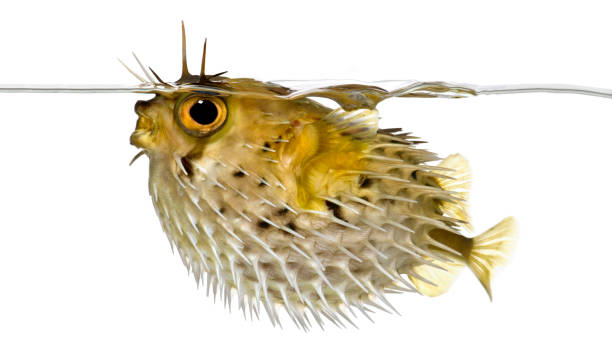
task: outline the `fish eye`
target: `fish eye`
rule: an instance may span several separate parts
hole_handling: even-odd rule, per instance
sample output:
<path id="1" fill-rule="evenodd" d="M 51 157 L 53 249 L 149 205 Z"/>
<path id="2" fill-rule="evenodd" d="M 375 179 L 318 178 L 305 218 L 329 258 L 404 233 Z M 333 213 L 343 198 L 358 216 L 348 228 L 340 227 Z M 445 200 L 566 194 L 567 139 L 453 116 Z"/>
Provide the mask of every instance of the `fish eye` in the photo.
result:
<path id="1" fill-rule="evenodd" d="M 178 111 L 178 117 L 181 127 L 190 135 L 198 137 L 209 135 L 218 129 L 225 121 L 227 114 L 227 108 L 225 104 L 220 98 L 211 96 L 191 96 L 186 98 L 179 104 Z"/>

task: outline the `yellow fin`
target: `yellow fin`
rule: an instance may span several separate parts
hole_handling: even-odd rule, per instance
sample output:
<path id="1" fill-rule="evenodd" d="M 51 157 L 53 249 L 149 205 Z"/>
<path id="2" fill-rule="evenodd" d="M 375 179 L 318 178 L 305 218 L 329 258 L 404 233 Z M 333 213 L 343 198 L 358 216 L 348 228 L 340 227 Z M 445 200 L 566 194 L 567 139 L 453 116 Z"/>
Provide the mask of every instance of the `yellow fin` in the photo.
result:
<path id="1" fill-rule="evenodd" d="M 471 185 L 471 173 L 468 162 L 461 154 L 453 154 L 445 158 L 438 166 L 448 169 L 450 171 L 438 171 L 438 173 L 451 178 L 438 177 L 436 179 L 441 188 L 448 191 L 456 192 L 456 196 L 465 201 L 441 201 L 441 208 L 446 216 L 460 220 L 464 222 L 464 227 L 468 230 L 472 230 L 469 215 L 467 210 L 468 208 L 467 202 Z"/>
<path id="2" fill-rule="evenodd" d="M 442 269 L 429 265 L 423 264 L 413 268 L 414 275 L 407 275 L 419 293 L 431 297 L 436 297 L 446 292 L 450 287 L 464 266 L 462 263 L 450 262 L 448 263 L 436 263 L 436 265 L 441 264 Z"/>
<path id="3" fill-rule="evenodd" d="M 338 108 L 325 116 L 324 120 L 335 127 L 336 130 L 344 135 L 350 135 L 358 139 L 370 139 L 374 137 L 378 129 L 379 114 L 376 109 L 358 109 L 350 111 L 346 111 L 342 108 Z"/>
<path id="4" fill-rule="evenodd" d="M 497 224 L 485 232 L 478 236 L 473 238 L 473 245 L 467 263 L 469 267 L 477 277 L 489 295 L 492 300 L 490 282 L 494 269 L 504 264 L 507 260 L 515 242 L 517 234 L 517 224 L 515 219 L 511 217 L 507 217 Z"/>

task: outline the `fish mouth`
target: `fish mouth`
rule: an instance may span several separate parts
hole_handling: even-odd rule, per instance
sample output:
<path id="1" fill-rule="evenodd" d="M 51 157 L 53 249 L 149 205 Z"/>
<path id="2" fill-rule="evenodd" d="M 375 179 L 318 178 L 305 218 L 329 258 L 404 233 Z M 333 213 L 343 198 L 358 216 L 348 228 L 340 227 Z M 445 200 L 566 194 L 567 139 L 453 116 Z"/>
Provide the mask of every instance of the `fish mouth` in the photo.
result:
<path id="1" fill-rule="evenodd" d="M 154 124 L 153 120 L 149 117 L 139 112 L 137 112 L 139 116 L 137 123 L 136 128 L 133 132 L 130 137 L 130 144 L 140 148 L 146 148 L 151 142 L 151 137 L 153 132 Z"/>

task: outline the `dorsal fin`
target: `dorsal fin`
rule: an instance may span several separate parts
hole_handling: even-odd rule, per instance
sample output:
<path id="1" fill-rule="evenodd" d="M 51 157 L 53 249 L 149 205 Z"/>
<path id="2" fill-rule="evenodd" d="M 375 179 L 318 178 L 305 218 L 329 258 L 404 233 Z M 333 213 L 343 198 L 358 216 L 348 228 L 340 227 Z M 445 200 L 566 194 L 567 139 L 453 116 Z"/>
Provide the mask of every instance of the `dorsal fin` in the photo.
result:
<path id="1" fill-rule="evenodd" d="M 464 201 L 441 201 L 441 208 L 446 216 L 460 220 L 464 222 L 463 226 L 468 230 L 472 230 L 470 219 L 467 209 L 468 209 L 467 201 L 469 196 L 469 190 L 471 186 L 471 173 L 468 162 L 461 154 L 453 154 L 444 159 L 438 166 L 447 169 L 436 172 L 450 178 L 441 177 L 435 178 L 442 189 L 455 192 L 454 195 Z"/>
<path id="2" fill-rule="evenodd" d="M 359 139 L 367 139 L 375 137 L 378 127 L 378 122 L 379 118 L 377 109 L 359 109 L 351 111 L 346 111 L 342 108 L 338 108 L 324 117 L 324 121 L 332 125 L 343 135 L 349 135 Z"/>

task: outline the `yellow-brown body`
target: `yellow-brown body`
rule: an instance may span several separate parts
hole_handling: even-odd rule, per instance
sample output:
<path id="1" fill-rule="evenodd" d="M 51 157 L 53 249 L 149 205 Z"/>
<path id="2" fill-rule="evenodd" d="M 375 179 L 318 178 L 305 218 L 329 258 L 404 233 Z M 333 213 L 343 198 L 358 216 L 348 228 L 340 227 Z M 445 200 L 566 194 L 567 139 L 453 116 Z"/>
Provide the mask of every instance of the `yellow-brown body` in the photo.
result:
<path id="1" fill-rule="evenodd" d="M 222 79 L 215 84 L 221 91 L 213 96 L 222 99 L 228 115 L 222 126 L 206 137 L 195 137 L 185 131 L 178 118 L 177 108 L 189 93 L 160 94 L 150 101 L 137 103 L 136 110 L 140 117 L 130 142 L 144 149 L 150 160 L 149 190 L 164 231 L 198 281 L 204 280 L 229 303 L 234 290 L 241 308 L 256 309 L 261 301 L 273 323 L 280 322 L 276 307 L 283 306 L 296 323 L 307 329 L 306 310 L 321 324 L 323 316 L 337 324 L 353 306 L 367 315 L 367 306 L 390 307 L 383 294 L 390 291 L 415 291 L 432 296 L 447 290 L 460 265 L 469 264 L 475 239 L 460 236 L 460 228 L 470 225 L 464 205 L 470 174 L 461 156 L 452 156 L 441 168 L 430 164 L 438 158 L 433 153 L 417 148 L 418 140 L 397 130 L 378 130 L 378 112 L 372 107 L 344 107 L 334 111 L 308 98 L 284 99 L 264 96 L 287 93 L 285 88 L 248 79 Z M 494 246 L 504 254 L 499 261 L 484 257 L 485 267 L 478 277 L 488 290 L 489 271 L 505 256 L 509 241 Z M 513 228 L 508 219 L 502 226 L 504 235 Z"/>

